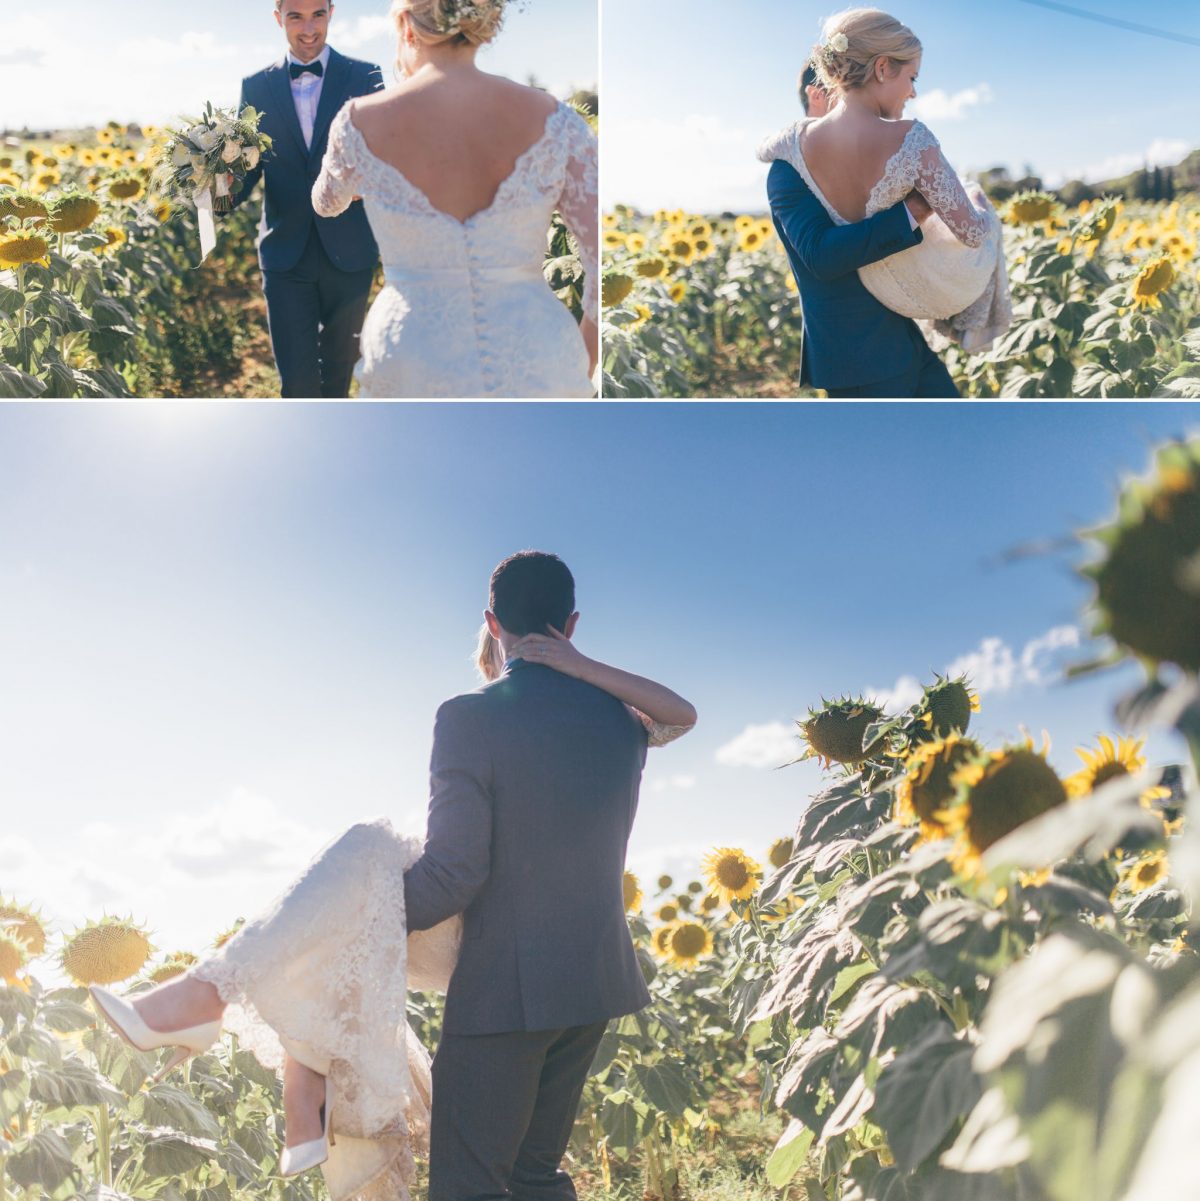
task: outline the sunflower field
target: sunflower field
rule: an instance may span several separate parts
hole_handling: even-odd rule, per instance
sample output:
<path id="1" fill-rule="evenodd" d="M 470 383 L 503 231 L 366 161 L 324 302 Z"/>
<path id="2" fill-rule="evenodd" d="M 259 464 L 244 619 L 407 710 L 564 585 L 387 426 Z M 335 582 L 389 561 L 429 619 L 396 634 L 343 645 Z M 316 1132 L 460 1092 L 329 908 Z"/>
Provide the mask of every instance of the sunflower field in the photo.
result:
<path id="1" fill-rule="evenodd" d="M 886 714 L 862 696 L 823 701 L 797 723 L 797 759 L 817 759 L 829 776 L 820 794 L 800 802 L 797 828 L 757 856 L 737 846 L 713 847 L 690 880 L 624 878 L 625 908 L 653 1004 L 610 1025 L 593 1064 L 572 1138 L 569 1167 L 587 1201 L 1191 1201 L 1200 1159 L 1192 1124 L 1200 1106 L 1200 959 L 1195 896 L 1200 884 L 1200 829 L 1194 820 L 1200 752 L 1200 439 L 1161 446 L 1147 475 L 1123 486 L 1114 519 L 1090 532 L 1093 630 L 1111 649 L 1076 674 L 1136 660 L 1146 678 L 1116 709 L 1121 733 L 1101 734 L 1066 773 L 1031 736 L 990 745 L 971 733 L 979 703 L 966 678 L 934 678 L 908 711 Z M 0 1200 L 323 1201 L 319 1175 L 285 1182 L 275 1174 L 283 1127 L 280 1082 L 229 1037 L 162 1083 L 148 1083 L 161 1056 L 133 1052 L 94 1019 L 83 985 L 118 984 L 132 994 L 186 971 L 195 955 L 157 952 L 138 923 L 109 916 L 59 935 L 23 900 L 0 900 Z M 441 998 L 413 994 L 408 1017 L 426 1046 L 437 1045 Z M 1143 733 L 1159 726 L 1177 732 L 1181 763 L 1148 765 Z"/>
<path id="2" fill-rule="evenodd" d="M 55 139 L 0 145 L 0 398 L 201 397 L 266 397 L 279 396 L 255 246 L 259 201 L 254 199 L 220 220 L 218 247 L 200 267 L 196 211 L 156 193 L 155 170 L 166 138 L 159 127 L 109 123 L 101 128 L 60 134 Z M 582 314 L 583 274 L 578 255 L 564 224 L 556 217 L 547 235 L 546 282 L 578 318 Z"/>
<path id="3" fill-rule="evenodd" d="M 1002 210 L 1014 308 L 1014 326 L 984 354 L 970 356 L 932 336 L 964 397 L 1200 397 L 1200 202 L 1191 199 L 1156 205 L 1108 199 L 1084 203 L 1068 212 L 1050 193 L 1026 192 L 1012 198 Z M 750 214 L 711 217 L 663 209 L 650 216 L 621 205 L 605 215 L 604 342 L 605 396 L 615 397 L 792 397 L 798 395 L 801 320 L 796 289 L 782 246 L 768 217 Z"/>

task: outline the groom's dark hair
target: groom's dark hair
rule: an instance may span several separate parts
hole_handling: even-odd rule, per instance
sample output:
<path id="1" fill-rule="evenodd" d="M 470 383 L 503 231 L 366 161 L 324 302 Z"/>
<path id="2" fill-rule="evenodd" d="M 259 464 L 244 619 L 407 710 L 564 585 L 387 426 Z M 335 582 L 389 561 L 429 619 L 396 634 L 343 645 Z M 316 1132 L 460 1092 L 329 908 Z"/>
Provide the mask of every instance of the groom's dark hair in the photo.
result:
<path id="1" fill-rule="evenodd" d="M 528 549 L 509 556 L 495 568 L 490 579 L 489 605 L 503 629 L 516 636 L 523 636 L 531 633 L 546 634 L 547 624 L 562 632 L 568 619 L 575 610 L 575 585 L 571 572 L 557 555 Z"/>

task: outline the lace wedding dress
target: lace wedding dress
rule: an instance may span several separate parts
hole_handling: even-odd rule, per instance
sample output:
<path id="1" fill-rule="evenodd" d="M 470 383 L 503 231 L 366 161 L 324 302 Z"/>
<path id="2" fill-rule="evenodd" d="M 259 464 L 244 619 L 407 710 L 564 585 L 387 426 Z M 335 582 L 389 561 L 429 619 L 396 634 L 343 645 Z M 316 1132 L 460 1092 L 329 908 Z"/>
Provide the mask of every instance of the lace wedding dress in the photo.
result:
<path id="1" fill-rule="evenodd" d="M 598 313 L 598 165 L 596 140 L 584 118 L 563 103 L 548 117 L 542 136 L 524 152 L 488 207 L 463 222 L 439 209 L 399 171 L 373 154 L 353 120 L 353 101 L 334 118 L 322 169 L 313 189 L 313 207 L 322 217 L 338 216 L 360 195 L 381 252 L 386 286 L 371 307 L 360 338 L 361 360 L 356 370 L 362 397 L 432 397 L 589 398 L 594 395 L 586 348 L 574 318 L 550 290 L 543 276 L 547 231 L 556 208 L 575 237 L 586 276 L 585 315 L 595 320 Z"/>
<path id="2" fill-rule="evenodd" d="M 457 960 L 463 919 L 457 916 L 427 931 L 407 934 L 403 875 L 423 852 L 423 838 L 396 832 L 386 818 L 355 824 L 323 850 L 266 913 L 243 927 L 222 949 L 189 970 L 189 975 L 213 984 L 227 1005 L 222 1024 L 267 1068 L 282 1071 L 285 1052 L 332 1081 L 330 1124 L 336 1140 L 322 1169 L 331 1201 L 409 1201 L 415 1155 L 427 1155 L 431 1112 L 431 1058 L 406 1021 L 406 990 L 446 991 Z M 632 709 L 647 731 L 650 747 L 664 746 L 692 728 L 663 725 Z"/>
<path id="3" fill-rule="evenodd" d="M 922 226 L 923 241 L 916 246 L 858 269 L 863 285 L 889 309 L 921 322 L 934 341 L 959 342 L 967 351 L 982 352 L 1011 325 L 1013 317 L 999 217 L 977 184 L 964 186 L 945 159 L 935 136 L 922 122 L 915 120 L 869 195 L 866 218 L 890 208 L 916 188 L 935 212 Z M 802 131 L 812 118 L 800 121 L 761 143 L 757 157 L 766 163 L 780 159 L 794 167 L 837 225 L 850 224 L 827 200 L 811 174 L 801 148 Z"/>

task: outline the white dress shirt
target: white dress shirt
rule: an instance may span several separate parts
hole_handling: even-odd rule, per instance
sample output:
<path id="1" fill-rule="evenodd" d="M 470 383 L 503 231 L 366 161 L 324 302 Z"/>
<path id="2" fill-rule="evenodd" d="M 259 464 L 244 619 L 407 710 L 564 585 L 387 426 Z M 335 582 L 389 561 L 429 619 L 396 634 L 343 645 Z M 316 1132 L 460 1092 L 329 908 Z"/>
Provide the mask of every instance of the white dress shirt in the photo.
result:
<path id="1" fill-rule="evenodd" d="M 323 72 L 321 78 L 309 72 L 289 80 L 296 112 L 306 145 L 311 148 L 317 112 L 330 56 L 330 48 L 327 44 L 315 61 L 321 64 Z M 289 64 L 305 65 L 289 50 L 286 57 Z"/>

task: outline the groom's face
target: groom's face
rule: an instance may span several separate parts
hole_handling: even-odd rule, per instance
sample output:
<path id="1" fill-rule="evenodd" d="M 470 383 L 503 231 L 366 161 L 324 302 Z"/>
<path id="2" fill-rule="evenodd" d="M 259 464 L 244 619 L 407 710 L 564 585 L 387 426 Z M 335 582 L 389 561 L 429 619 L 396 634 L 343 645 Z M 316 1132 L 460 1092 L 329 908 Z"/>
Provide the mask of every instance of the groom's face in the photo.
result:
<path id="1" fill-rule="evenodd" d="M 329 24 L 335 6 L 320 0 L 282 0 L 275 9 L 276 20 L 284 31 L 291 51 L 302 62 L 312 61 L 320 55 L 326 43 Z"/>

